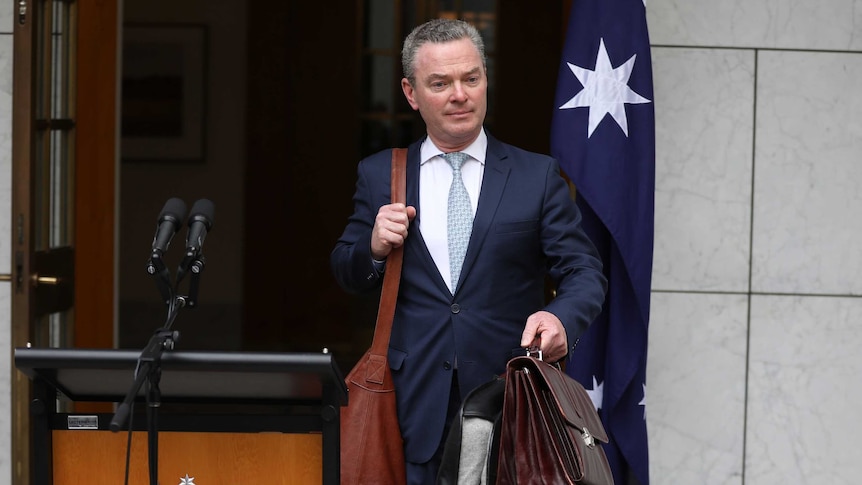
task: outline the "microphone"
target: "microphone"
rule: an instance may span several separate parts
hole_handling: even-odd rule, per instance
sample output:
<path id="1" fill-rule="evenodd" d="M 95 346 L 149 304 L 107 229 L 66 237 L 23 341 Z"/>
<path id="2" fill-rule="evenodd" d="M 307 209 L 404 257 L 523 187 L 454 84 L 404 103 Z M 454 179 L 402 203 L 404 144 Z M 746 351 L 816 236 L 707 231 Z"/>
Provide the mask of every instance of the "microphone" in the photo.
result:
<path id="1" fill-rule="evenodd" d="M 192 280 L 190 284 L 188 297 L 185 301 L 188 306 L 193 308 L 196 304 L 198 283 L 199 276 L 203 269 L 205 262 L 200 252 L 208 231 L 212 229 L 214 217 L 214 205 L 209 199 L 199 199 L 193 204 L 191 214 L 188 221 L 189 228 L 187 233 L 185 254 L 178 268 L 177 275 L 177 285 L 189 271 L 192 275 Z"/>
<path id="2" fill-rule="evenodd" d="M 208 231 L 210 231 L 213 225 L 214 215 L 214 205 L 209 199 L 199 199 L 193 204 L 188 223 L 189 228 L 186 240 L 186 256 L 197 256 L 201 249 Z"/>
<path id="3" fill-rule="evenodd" d="M 152 252 L 160 255 L 167 250 L 172 239 L 181 226 L 186 213 L 186 205 L 184 201 L 178 198 L 171 198 L 165 204 L 158 218 L 157 229 L 152 244 Z"/>

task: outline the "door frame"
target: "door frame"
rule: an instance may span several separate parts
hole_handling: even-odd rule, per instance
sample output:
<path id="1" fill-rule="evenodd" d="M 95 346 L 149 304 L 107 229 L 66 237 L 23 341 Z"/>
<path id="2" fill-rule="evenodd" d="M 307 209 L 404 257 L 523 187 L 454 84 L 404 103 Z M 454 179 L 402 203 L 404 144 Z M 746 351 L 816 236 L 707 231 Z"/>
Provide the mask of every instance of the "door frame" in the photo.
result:
<path id="1" fill-rule="evenodd" d="M 16 5 L 13 34 L 12 166 L 12 208 L 11 255 L 12 267 L 11 296 L 11 348 L 24 347 L 34 341 L 38 276 L 34 264 L 36 253 L 35 229 L 37 220 L 35 197 L 35 169 L 37 162 L 37 126 L 50 129 L 51 120 L 39 120 L 37 97 L 50 100 L 51 79 L 37 79 L 38 61 L 51 66 L 36 50 L 40 44 L 37 35 L 51 35 L 52 26 L 40 29 L 35 23 L 49 14 L 56 1 L 64 2 L 72 12 L 69 24 L 64 26 L 70 38 L 69 63 L 64 65 L 60 79 L 68 80 L 69 115 L 72 123 L 69 148 L 72 153 L 71 196 L 74 205 L 69 228 L 74 254 L 74 276 L 71 283 L 74 296 L 71 313 L 71 343 L 74 347 L 111 348 L 115 343 L 116 287 L 116 207 L 118 144 L 119 54 L 120 2 L 109 0 L 24 0 Z M 11 381 L 11 465 L 13 485 L 25 485 L 31 482 L 31 386 L 28 378 L 16 369 L 13 361 Z"/>

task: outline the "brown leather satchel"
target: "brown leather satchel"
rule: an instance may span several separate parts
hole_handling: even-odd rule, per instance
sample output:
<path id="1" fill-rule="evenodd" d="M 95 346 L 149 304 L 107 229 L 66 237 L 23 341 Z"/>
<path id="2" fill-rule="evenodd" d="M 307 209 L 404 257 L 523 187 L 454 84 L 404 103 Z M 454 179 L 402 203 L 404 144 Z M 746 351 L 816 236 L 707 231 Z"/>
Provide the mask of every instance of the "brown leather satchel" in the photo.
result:
<path id="1" fill-rule="evenodd" d="M 497 485 L 563 484 L 614 485 L 613 477 L 602 444 L 608 442 L 608 438 L 592 402 L 583 387 L 559 368 L 529 355 L 512 358 L 507 365 L 497 477 Z"/>
<path id="2" fill-rule="evenodd" d="M 403 252 L 403 246 L 395 249 L 388 256 L 372 345 L 347 376 L 345 380 L 348 391 L 348 405 L 341 408 L 340 427 L 341 485 L 403 485 L 406 481 L 406 468 L 401 434 L 397 416 L 395 393 L 387 355 L 401 272 Z M 392 202 L 406 202 L 405 182 L 406 174 L 406 149 L 397 148 L 392 150 Z"/>

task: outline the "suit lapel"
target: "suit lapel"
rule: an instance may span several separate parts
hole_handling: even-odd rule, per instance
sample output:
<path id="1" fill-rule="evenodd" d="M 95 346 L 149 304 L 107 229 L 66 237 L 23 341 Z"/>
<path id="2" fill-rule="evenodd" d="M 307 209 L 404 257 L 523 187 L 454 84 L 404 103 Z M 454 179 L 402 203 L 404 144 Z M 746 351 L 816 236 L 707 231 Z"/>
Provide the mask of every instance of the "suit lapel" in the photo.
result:
<path id="1" fill-rule="evenodd" d="M 489 135 L 482 185 L 470 240 L 460 276 L 461 281 L 468 277 L 491 227 L 501 200 L 510 171 L 510 164 L 506 150 L 501 143 Z M 461 288 L 460 282 L 458 288 Z"/>
<path id="2" fill-rule="evenodd" d="M 469 274 L 492 225 L 511 169 L 507 152 L 502 143 L 489 135 L 482 185 L 470 240 L 460 276 L 460 281 L 464 280 Z M 449 289 L 436 267 L 419 228 L 419 218 L 421 214 L 419 202 L 420 147 L 422 140 L 409 146 L 406 180 L 406 203 L 417 208 L 417 219 L 411 223 L 411 235 L 408 239 L 414 241 L 404 249 L 412 249 L 413 256 L 421 260 L 419 267 L 425 268 L 431 274 L 436 275 L 436 278 L 432 277 L 438 289 L 448 295 Z"/>
<path id="3" fill-rule="evenodd" d="M 420 260 L 417 268 L 424 268 L 429 274 L 431 279 L 443 295 L 450 295 L 447 285 L 439 271 L 427 247 L 420 229 L 421 209 L 419 205 L 419 184 L 420 162 L 420 151 L 423 138 L 409 146 L 408 153 L 406 181 L 406 204 L 414 206 L 418 212 L 416 218 L 410 225 L 408 241 L 405 251 L 410 251 L 416 259 Z"/>

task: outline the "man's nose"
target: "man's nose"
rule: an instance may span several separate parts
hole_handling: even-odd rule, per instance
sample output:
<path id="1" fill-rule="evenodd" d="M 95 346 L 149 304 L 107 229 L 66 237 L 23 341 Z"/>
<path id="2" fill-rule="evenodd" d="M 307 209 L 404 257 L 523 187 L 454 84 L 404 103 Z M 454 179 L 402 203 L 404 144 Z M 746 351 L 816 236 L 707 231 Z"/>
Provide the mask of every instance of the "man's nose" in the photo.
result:
<path id="1" fill-rule="evenodd" d="M 453 85 L 453 91 L 452 96 L 453 100 L 459 101 L 463 101 L 467 99 L 467 94 L 463 84 L 459 82 L 455 82 Z"/>

